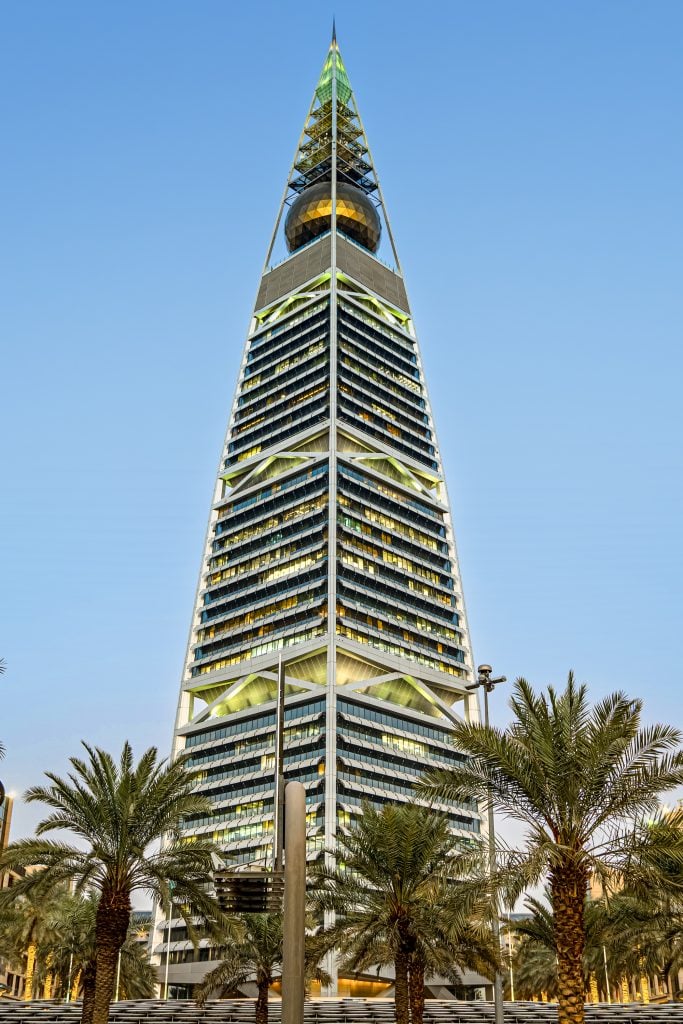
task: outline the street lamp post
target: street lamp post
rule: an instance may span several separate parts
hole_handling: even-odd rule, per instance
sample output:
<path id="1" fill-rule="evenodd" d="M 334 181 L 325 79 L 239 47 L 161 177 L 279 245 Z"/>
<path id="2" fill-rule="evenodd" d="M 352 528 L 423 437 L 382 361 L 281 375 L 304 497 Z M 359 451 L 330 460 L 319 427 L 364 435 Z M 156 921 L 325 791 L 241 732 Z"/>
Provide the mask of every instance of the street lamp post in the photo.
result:
<path id="1" fill-rule="evenodd" d="M 607 999 L 608 1005 L 611 1005 L 611 1000 L 610 981 L 609 976 L 606 949 L 603 943 L 602 949 L 603 955 L 604 969 L 606 984 Z"/>
<path id="2" fill-rule="evenodd" d="M 168 910 L 167 944 L 164 981 L 164 1000 L 168 1000 L 169 982 L 170 947 L 171 943 L 172 925 L 172 908 L 173 906 L 172 895 L 169 897 Z"/>
<path id="3" fill-rule="evenodd" d="M 71 983 L 73 967 L 73 951 L 70 952 L 68 975 L 65 1002 L 68 1003 L 70 1002 L 71 992 Z"/>
<path id="4" fill-rule="evenodd" d="M 482 687 L 484 694 L 484 727 L 489 728 L 489 711 L 488 694 L 494 690 L 495 686 L 506 681 L 506 676 L 492 678 L 493 668 L 489 665 L 484 664 L 478 666 L 477 682 L 470 685 L 466 688 L 472 691 Z M 488 841 L 489 875 L 493 877 L 496 866 L 496 857 L 493 802 L 490 789 L 487 809 L 488 825 Z M 497 970 L 494 977 L 494 992 L 495 1024 L 504 1024 L 503 983 L 503 975 Z M 498 912 L 498 903 L 496 897 L 493 919 L 493 932 L 496 949 L 500 952 L 500 926 Z"/>
<path id="5" fill-rule="evenodd" d="M 115 988 L 115 996 L 114 1001 L 119 1002 L 120 981 L 121 969 L 121 949 L 119 949 L 117 963 L 116 979 Z"/>
<path id="6" fill-rule="evenodd" d="M 513 958 L 512 937 L 512 933 L 511 929 L 512 925 L 512 911 L 511 909 L 508 918 L 508 938 L 507 942 L 508 946 L 509 970 L 510 980 L 510 998 L 513 1003 L 515 1001 L 514 986 Z"/>

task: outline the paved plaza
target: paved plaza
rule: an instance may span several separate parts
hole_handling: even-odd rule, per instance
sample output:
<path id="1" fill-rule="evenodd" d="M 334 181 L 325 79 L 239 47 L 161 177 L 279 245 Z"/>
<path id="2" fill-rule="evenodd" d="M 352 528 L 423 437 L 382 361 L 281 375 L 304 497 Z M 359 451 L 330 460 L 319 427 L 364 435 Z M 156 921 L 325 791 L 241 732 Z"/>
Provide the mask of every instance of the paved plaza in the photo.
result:
<path id="1" fill-rule="evenodd" d="M 252 1024 L 254 1017 L 254 1000 L 210 1000 L 202 1010 L 193 1001 L 153 1000 L 124 1001 L 111 1005 L 110 1024 Z M 393 1000 L 385 999 L 316 999 L 305 1002 L 305 1024 L 393 1024 L 394 1016 Z M 665 1024 L 670 1021 L 683 1023 L 683 1004 L 665 1004 L 587 1005 L 586 1011 L 587 1024 L 606 1024 L 624 1022 L 636 1024 Z M 80 1020 L 81 1002 L 65 1005 L 36 1001 L 29 1004 L 0 999 L 0 1024 L 75 1024 Z M 467 1002 L 428 1000 L 425 1005 L 424 1022 L 430 1024 L 494 1024 L 493 1004 L 489 1002 Z M 511 1024 L 556 1024 L 557 1013 L 555 1004 L 516 1002 L 505 1004 L 505 1022 Z M 275 999 L 269 1006 L 270 1024 L 281 1024 L 281 1002 Z"/>

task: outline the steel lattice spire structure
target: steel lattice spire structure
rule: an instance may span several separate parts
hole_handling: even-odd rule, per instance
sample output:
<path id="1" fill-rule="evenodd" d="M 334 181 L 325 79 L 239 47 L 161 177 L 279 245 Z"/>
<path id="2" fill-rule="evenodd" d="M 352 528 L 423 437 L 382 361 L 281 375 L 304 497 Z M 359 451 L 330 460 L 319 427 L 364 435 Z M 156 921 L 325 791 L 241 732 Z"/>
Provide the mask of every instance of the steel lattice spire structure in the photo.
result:
<path id="1" fill-rule="evenodd" d="M 445 481 L 411 311 L 379 181 L 351 85 L 334 34 L 296 150 L 271 239 L 247 337 L 211 512 L 175 727 L 175 751 L 189 748 L 213 807 L 212 817 L 185 823 L 189 833 L 209 833 L 225 851 L 229 864 L 270 863 L 273 822 L 273 769 L 278 660 L 286 665 L 285 775 L 307 787 L 308 857 L 320 856 L 359 812 L 361 801 L 416 801 L 411 787 L 425 766 L 449 764 L 460 757 L 450 740 L 453 721 L 476 713 L 476 701 L 465 688 L 474 679 L 467 624 Z M 470 843 L 480 829 L 477 810 L 465 806 L 449 810 L 452 829 Z M 274 250 L 285 243 L 287 257 L 273 266 Z"/>

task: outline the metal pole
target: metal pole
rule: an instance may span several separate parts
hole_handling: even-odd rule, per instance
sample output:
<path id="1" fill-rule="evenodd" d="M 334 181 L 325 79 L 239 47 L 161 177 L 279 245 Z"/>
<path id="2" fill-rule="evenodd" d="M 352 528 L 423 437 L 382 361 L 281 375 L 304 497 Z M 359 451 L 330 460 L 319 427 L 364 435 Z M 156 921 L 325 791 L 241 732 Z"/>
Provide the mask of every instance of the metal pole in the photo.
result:
<path id="1" fill-rule="evenodd" d="M 493 801 L 491 788 L 489 786 L 487 814 L 488 812 L 489 873 L 490 877 L 494 877 L 496 866 L 496 858 Z M 503 978 L 501 973 L 497 970 L 494 977 L 494 996 L 495 1024 L 504 1024 L 503 985 Z M 500 931 L 498 911 L 498 900 L 496 895 L 494 899 L 493 932 L 494 940 L 496 950 L 500 953 Z M 489 710 L 488 699 L 489 685 L 488 680 L 483 683 L 484 695 L 484 727 L 489 728 Z"/>
<path id="2" fill-rule="evenodd" d="M 602 947 L 603 954 L 604 970 L 606 983 L 607 997 L 607 1001 L 610 1006 L 611 1004 L 611 999 L 610 984 L 608 970 L 606 951 L 604 943 Z"/>
<path id="3" fill-rule="evenodd" d="M 71 992 L 71 983 L 73 964 L 73 951 L 71 951 L 69 961 L 68 978 L 67 985 L 65 1002 L 68 1003 L 70 1002 Z"/>
<path id="4" fill-rule="evenodd" d="M 512 941 L 511 922 L 511 918 L 512 910 L 510 910 L 510 915 L 508 919 L 508 945 L 509 963 L 510 985 L 510 998 L 513 1003 L 515 1001 L 514 986 L 513 959 Z"/>
<path id="5" fill-rule="evenodd" d="M 306 797 L 304 784 L 290 781 L 286 788 L 285 888 L 284 893 L 282 989 L 282 1024 L 303 1024 L 304 1014 L 304 953 L 305 931 L 306 865 Z"/>
<path id="6" fill-rule="evenodd" d="M 115 997 L 114 1001 L 117 1002 L 119 1001 L 120 975 L 121 971 L 121 951 L 119 948 L 117 963 L 116 983 L 115 990 Z"/>
<path id="7" fill-rule="evenodd" d="M 285 702 L 285 671 L 281 653 L 278 660 L 277 693 L 275 747 L 275 788 L 274 811 L 274 871 L 281 871 L 283 867 L 284 823 L 285 790 L 284 779 L 284 724 Z"/>
<path id="8" fill-rule="evenodd" d="M 167 947 L 165 969 L 164 992 L 164 999 L 168 1000 L 169 978 L 170 948 L 171 940 L 172 903 L 172 900 L 170 899 L 168 909 Z"/>

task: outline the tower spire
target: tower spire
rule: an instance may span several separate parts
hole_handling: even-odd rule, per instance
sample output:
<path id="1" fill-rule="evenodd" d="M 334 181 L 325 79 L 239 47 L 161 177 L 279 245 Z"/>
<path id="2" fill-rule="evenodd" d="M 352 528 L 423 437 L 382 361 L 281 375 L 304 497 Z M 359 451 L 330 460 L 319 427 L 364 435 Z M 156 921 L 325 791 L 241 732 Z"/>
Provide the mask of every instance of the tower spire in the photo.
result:
<path id="1" fill-rule="evenodd" d="M 384 229 L 396 271 L 402 276 L 401 266 L 381 188 L 361 117 L 337 41 L 336 19 L 333 15 L 331 40 L 290 169 L 264 262 L 264 271 L 270 267 L 283 218 L 288 222 L 284 233 L 289 252 L 331 227 L 332 215 L 331 195 L 323 195 L 323 184 L 334 178 L 335 194 L 347 190 L 344 202 L 354 205 L 350 215 L 353 223 L 338 224 L 341 231 L 376 253 Z M 297 219 L 295 213 L 301 214 L 302 231 L 289 232 Z M 304 193 L 311 204 L 302 210 L 297 203 Z M 349 194 L 347 186 L 365 193 L 365 198 Z M 335 201 L 334 205 L 338 218 L 340 211 Z M 333 151 L 336 147 L 336 157 L 333 162 Z"/>

